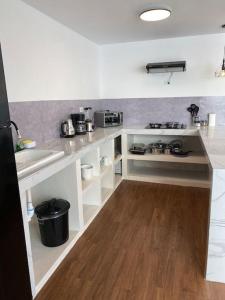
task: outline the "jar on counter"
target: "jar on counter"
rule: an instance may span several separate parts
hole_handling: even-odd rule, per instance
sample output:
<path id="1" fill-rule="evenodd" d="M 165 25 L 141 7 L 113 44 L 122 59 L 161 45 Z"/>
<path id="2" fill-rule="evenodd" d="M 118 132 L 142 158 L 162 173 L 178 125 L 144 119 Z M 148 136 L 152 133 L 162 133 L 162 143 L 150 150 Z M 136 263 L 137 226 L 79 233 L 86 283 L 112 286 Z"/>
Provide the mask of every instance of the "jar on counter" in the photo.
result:
<path id="1" fill-rule="evenodd" d="M 201 120 L 201 127 L 205 127 L 208 126 L 208 121 L 206 120 Z"/>
<path id="2" fill-rule="evenodd" d="M 200 121 L 200 117 L 198 116 L 194 116 L 193 119 L 193 125 L 197 127 L 200 127 L 201 125 Z"/>

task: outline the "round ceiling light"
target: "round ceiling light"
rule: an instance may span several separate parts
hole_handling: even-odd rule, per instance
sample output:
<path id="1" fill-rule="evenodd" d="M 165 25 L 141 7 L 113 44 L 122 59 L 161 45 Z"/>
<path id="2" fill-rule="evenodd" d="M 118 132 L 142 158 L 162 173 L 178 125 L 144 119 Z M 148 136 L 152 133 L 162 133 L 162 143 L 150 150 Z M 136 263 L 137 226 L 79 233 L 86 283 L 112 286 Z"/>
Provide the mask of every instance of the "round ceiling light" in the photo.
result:
<path id="1" fill-rule="evenodd" d="M 150 21 L 154 22 L 155 21 L 159 21 L 167 18 L 171 15 L 171 11 L 167 9 L 152 9 L 145 11 L 139 15 L 141 20 L 150 22 Z"/>

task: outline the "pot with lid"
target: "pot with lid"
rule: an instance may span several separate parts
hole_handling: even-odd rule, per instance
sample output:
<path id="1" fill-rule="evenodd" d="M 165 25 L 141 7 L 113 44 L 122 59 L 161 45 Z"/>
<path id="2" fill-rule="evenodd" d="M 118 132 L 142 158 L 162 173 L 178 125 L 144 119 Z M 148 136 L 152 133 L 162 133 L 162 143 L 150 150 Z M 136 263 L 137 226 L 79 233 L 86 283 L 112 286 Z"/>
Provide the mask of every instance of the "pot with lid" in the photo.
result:
<path id="1" fill-rule="evenodd" d="M 68 240 L 69 236 L 68 213 L 71 204 L 67 201 L 62 199 L 52 199 L 39 204 L 35 209 L 35 214 L 37 215 L 42 243 L 46 246 L 51 247 L 55 247 L 64 244 Z"/>

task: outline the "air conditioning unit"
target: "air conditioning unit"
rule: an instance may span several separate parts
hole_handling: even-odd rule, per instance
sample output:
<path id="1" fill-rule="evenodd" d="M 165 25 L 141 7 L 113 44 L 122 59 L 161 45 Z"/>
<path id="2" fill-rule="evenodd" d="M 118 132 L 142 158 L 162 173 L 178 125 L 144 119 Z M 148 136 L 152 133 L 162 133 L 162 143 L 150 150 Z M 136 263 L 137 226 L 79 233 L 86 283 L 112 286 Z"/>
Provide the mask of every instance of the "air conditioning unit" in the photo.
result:
<path id="1" fill-rule="evenodd" d="M 182 72 L 186 71 L 186 61 L 177 61 L 173 62 L 167 62 L 153 63 L 149 63 L 146 65 L 147 73 L 167 73 Z"/>

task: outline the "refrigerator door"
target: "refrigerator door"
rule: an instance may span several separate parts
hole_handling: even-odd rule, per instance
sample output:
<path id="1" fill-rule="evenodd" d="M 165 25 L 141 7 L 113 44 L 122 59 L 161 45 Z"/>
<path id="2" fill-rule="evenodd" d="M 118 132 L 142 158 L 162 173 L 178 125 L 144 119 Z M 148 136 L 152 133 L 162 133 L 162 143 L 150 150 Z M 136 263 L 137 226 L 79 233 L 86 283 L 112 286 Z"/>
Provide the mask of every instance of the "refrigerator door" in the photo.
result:
<path id="1" fill-rule="evenodd" d="M 9 112 L 6 89 L 3 66 L 1 51 L 0 48 L 0 299 L 11 300 L 19 299 L 28 300 L 32 299 L 26 249 L 24 232 L 21 208 L 15 160 L 12 138 L 11 128 L 7 127 L 9 119 Z"/>

